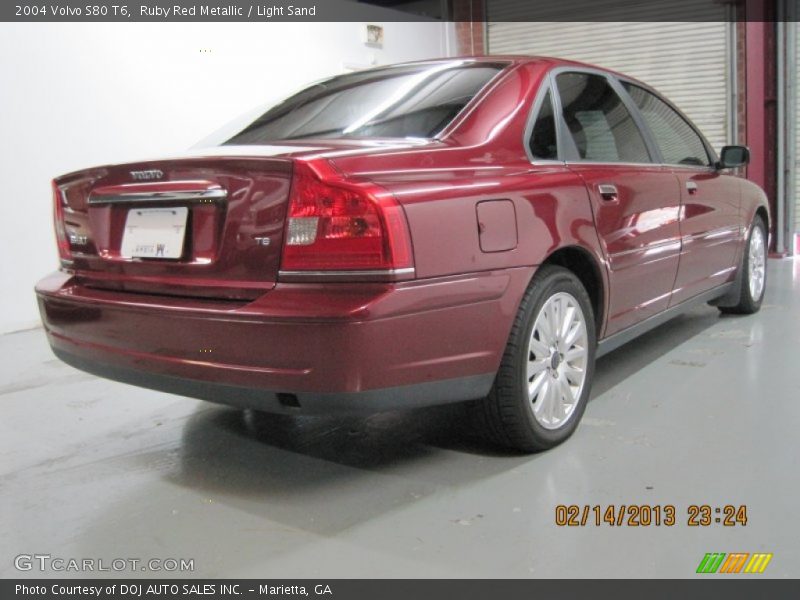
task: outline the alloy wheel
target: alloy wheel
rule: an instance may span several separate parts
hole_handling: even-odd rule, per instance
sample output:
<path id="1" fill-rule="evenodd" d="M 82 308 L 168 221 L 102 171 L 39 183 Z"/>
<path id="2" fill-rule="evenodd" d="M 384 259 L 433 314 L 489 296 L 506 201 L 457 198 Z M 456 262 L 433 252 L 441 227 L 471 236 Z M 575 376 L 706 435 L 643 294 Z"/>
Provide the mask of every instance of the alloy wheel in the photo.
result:
<path id="1" fill-rule="evenodd" d="M 766 256 L 766 248 L 763 229 L 758 226 L 754 226 L 752 232 L 749 247 L 748 265 L 749 281 L 749 288 L 751 297 L 754 301 L 758 301 L 763 291 L 765 280 Z"/>
<path id="2" fill-rule="evenodd" d="M 562 426 L 570 419 L 576 408 L 585 384 L 588 355 L 588 339 L 585 317 L 577 300 L 570 293 L 560 292 L 548 298 L 536 317 L 528 345 L 527 382 L 529 405 L 537 422 L 546 429 L 556 429 Z"/>

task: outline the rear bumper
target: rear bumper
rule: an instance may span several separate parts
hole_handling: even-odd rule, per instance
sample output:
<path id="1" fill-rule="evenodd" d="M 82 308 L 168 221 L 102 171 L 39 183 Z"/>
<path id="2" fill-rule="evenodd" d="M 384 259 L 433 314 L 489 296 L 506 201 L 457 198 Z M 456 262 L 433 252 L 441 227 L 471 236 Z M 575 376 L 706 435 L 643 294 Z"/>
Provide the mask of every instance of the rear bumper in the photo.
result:
<path id="1" fill-rule="evenodd" d="M 312 392 L 286 393 L 164 375 L 123 367 L 88 359 L 54 348 L 56 356 L 71 366 L 108 379 L 156 390 L 244 408 L 255 408 L 269 412 L 284 413 L 324 414 L 332 412 L 347 414 L 427 406 L 477 398 L 486 394 L 491 386 L 494 378 L 493 374 L 470 376 L 453 379 L 356 392 L 334 392 L 330 393 Z"/>
<path id="2" fill-rule="evenodd" d="M 77 368 L 114 380 L 226 404 L 280 412 L 364 412 L 475 399 L 487 394 L 498 367 L 518 302 L 532 274 L 531 269 L 511 270 L 396 284 L 280 284 L 253 302 L 210 301 L 105 291 L 85 287 L 68 274 L 56 273 L 41 281 L 36 288 L 42 319 L 52 348 L 58 357 Z"/>

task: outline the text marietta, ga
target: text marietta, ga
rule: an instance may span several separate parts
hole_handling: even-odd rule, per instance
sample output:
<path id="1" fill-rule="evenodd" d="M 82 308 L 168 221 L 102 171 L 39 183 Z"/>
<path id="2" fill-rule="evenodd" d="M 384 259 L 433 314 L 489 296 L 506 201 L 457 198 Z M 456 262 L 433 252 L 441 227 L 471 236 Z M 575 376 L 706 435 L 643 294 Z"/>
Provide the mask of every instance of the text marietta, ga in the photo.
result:
<path id="1" fill-rule="evenodd" d="M 184 17 L 246 17 L 267 18 L 301 16 L 316 16 L 316 5 L 302 7 L 291 5 L 253 5 L 249 6 L 227 5 L 205 5 L 183 6 L 177 5 L 171 6 L 156 6 L 140 5 L 140 17 L 161 17 L 165 19 Z"/>

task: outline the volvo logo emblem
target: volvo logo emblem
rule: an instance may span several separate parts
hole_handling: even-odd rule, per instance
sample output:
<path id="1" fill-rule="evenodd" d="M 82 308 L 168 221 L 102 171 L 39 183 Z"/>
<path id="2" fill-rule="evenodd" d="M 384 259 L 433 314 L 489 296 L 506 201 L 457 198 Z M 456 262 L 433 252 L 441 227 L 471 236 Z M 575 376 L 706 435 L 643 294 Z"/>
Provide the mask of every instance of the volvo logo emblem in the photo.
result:
<path id="1" fill-rule="evenodd" d="M 161 179 L 164 175 L 163 171 L 156 169 L 148 169 L 150 170 L 133 171 L 129 172 L 134 180 L 148 180 Z"/>

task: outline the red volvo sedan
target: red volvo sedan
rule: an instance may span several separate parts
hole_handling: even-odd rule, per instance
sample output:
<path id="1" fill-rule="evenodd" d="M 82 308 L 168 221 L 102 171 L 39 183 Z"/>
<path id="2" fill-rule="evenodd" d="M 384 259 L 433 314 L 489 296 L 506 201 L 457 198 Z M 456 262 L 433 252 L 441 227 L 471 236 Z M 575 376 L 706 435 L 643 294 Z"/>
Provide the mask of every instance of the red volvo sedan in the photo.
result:
<path id="1" fill-rule="evenodd" d="M 301 414 L 357 412 L 468 401 L 492 440 L 524 451 L 545 450 L 573 433 L 588 402 L 595 358 L 699 302 L 714 302 L 723 312 L 750 313 L 758 311 L 765 288 L 768 213 L 765 193 L 755 185 L 726 171 L 748 162 L 748 148 L 729 145 L 717 156 L 695 125 L 650 87 L 629 77 L 579 63 L 546 58 L 495 56 L 405 64 L 342 75 L 316 83 L 252 118 L 233 124 L 205 146 L 181 156 L 87 169 L 58 177 L 53 183 L 55 226 L 62 268 L 36 285 L 41 314 L 53 352 L 70 365 L 114 380 L 241 407 Z"/>

